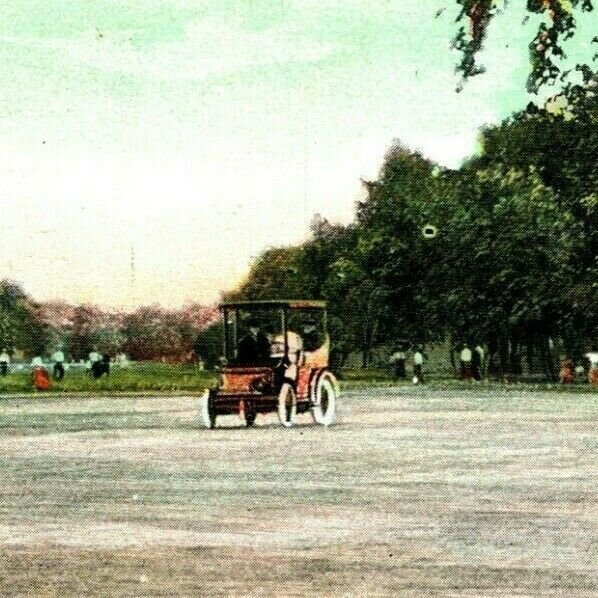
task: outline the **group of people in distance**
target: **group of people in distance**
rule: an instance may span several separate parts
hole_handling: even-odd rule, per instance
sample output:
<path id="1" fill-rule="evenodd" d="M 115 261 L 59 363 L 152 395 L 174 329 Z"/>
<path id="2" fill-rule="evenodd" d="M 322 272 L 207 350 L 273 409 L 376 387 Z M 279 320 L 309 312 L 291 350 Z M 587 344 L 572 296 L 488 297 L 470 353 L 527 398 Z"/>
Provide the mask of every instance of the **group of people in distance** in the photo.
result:
<path id="1" fill-rule="evenodd" d="M 398 379 L 405 379 L 407 376 L 406 366 L 407 356 L 407 347 L 404 345 L 399 345 L 391 355 L 389 361 L 394 368 L 395 377 Z M 424 383 L 423 368 L 424 362 L 427 357 L 424 352 L 422 347 L 415 345 L 413 355 L 413 384 Z"/>
<path id="2" fill-rule="evenodd" d="M 462 344 L 459 355 L 460 361 L 460 378 L 464 380 L 473 380 L 478 381 L 482 380 L 485 354 L 484 349 L 478 344 L 472 350 L 468 344 Z"/>
<path id="3" fill-rule="evenodd" d="M 585 376 L 585 369 L 583 365 L 574 366 L 574 361 L 571 359 L 566 359 L 560 363 L 559 380 L 561 384 L 570 384 L 574 382 L 576 378 L 576 375 Z M 585 354 L 586 359 L 589 361 L 588 382 L 593 385 L 598 385 L 598 352 L 590 352 Z"/>
<path id="4" fill-rule="evenodd" d="M 483 376 L 484 350 L 479 344 L 473 350 L 467 345 L 464 344 L 460 346 L 460 378 L 466 380 L 481 380 Z M 404 344 L 397 346 L 391 355 L 389 361 L 394 368 L 394 374 L 397 379 L 404 379 L 407 377 L 406 366 L 408 345 Z M 424 362 L 427 358 L 422 347 L 416 345 L 413 349 L 413 381 L 415 384 L 424 382 L 423 371 Z"/>
<path id="5" fill-rule="evenodd" d="M 50 355 L 50 362 L 52 366 L 52 375 L 51 377 L 48 368 L 41 355 L 34 356 L 31 362 L 32 380 L 33 385 L 36 390 L 50 390 L 52 383 L 52 378 L 56 381 L 61 381 L 65 377 L 66 369 L 65 363 L 66 359 L 65 355 L 62 349 L 58 348 Z M 87 363 L 87 371 L 94 379 L 98 379 L 105 375 L 109 375 L 110 371 L 110 356 L 107 354 L 100 354 L 94 349 L 89 355 L 89 359 Z M 4 377 L 9 374 L 11 359 L 10 353 L 4 348 L 0 354 L 0 376 Z"/>

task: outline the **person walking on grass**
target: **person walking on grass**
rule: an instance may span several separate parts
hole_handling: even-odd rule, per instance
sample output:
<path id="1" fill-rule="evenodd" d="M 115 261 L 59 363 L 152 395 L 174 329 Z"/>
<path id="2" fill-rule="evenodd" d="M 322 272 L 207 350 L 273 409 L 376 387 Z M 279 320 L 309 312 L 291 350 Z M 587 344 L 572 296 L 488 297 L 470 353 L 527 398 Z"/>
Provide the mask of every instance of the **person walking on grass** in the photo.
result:
<path id="1" fill-rule="evenodd" d="M 89 369 L 91 376 L 95 379 L 99 379 L 104 372 L 104 367 L 102 361 L 102 356 L 95 347 L 89 354 L 88 359 Z"/>
<path id="2" fill-rule="evenodd" d="M 482 380 L 483 365 L 484 359 L 484 349 L 478 344 L 474 349 L 472 353 L 472 372 L 474 380 L 478 381 Z"/>
<path id="3" fill-rule="evenodd" d="M 31 365 L 33 369 L 32 372 L 32 379 L 33 385 L 36 391 L 43 391 L 51 389 L 51 378 L 44 364 L 41 356 L 37 356 L 33 358 Z"/>
<path id="4" fill-rule="evenodd" d="M 461 379 L 466 380 L 470 380 L 473 378 L 472 365 L 472 352 L 470 348 L 465 344 L 464 344 L 460 353 Z"/>
<path id="5" fill-rule="evenodd" d="M 406 376 L 406 369 L 405 365 L 406 359 L 406 355 L 402 348 L 398 347 L 396 349 L 390 357 L 389 361 L 394 367 L 395 379 L 404 379 Z"/>
<path id="6" fill-rule="evenodd" d="M 55 380 L 60 381 L 64 378 L 65 372 L 64 364 L 65 358 L 63 351 L 59 348 L 52 354 L 51 358 L 53 363 L 53 376 Z"/>
<path id="7" fill-rule="evenodd" d="M 424 359 L 424 355 L 422 347 L 416 347 L 414 352 L 413 359 L 413 383 L 415 384 L 424 383 L 423 369 Z"/>
<path id="8" fill-rule="evenodd" d="M 3 377 L 7 376 L 10 362 L 10 356 L 8 352 L 4 349 L 0 355 L 0 375 Z"/>
<path id="9" fill-rule="evenodd" d="M 109 376 L 110 374 L 110 365 L 111 361 L 110 356 L 107 352 L 102 355 L 102 370 L 104 375 Z"/>

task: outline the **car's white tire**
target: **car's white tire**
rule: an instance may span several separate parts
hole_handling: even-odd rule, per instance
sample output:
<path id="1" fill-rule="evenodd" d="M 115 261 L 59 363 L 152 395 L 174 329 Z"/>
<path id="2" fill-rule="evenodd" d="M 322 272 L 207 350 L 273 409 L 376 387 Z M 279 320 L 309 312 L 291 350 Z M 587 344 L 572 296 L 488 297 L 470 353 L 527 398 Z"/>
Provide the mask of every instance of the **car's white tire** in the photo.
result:
<path id="1" fill-rule="evenodd" d="M 207 428 L 211 429 L 215 427 L 216 416 L 213 412 L 210 389 L 206 389 L 200 399 L 200 404 L 199 408 L 200 414 L 200 419 L 203 426 Z"/>
<path id="2" fill-rule="evenodd" d="M 339 392 L 339 388 L 338 383 L 334 375 L 328 371 L 324 371 L 318 378 L 315 385 L 314 394 L 314 404 L 311 411 L 314 421 L 318 424 L 328 426 L 333 423 L 336 415 L 336 403 Z"/>
<path id="3" fill-rule="evenodd" d="M 284 383 L 281 388 L 278 399 L 278 414 L 280 422 L 284 427 L 291 427 L 296 423 L 297 407 L 297 397 L 292 385 L 288 383 Z"/>

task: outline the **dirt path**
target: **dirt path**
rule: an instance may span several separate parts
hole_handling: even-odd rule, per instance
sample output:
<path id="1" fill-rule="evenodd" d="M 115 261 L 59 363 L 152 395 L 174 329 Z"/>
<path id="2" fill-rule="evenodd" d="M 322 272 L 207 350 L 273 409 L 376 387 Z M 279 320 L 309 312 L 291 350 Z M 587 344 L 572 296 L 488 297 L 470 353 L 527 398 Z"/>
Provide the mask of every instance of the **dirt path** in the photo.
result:
<path id="1" fill-rule="evenodd" d="M 405 388 L 346 392 L 340 424 L 328 429 L 313 426 L 308 415 L 293 431 L 280 428 L 274 418 L 262 418 L 255 429 L 238 428 L 238 418 L 223 418 L 214 431 L 197 429 L 196 398 L 16 399 L 0 401 L 0 592 L 4 595 L 306 595 L 464 595 L 479 596 L 534 595 L 598 596 L 598 494 L 597 441 L 598 399 L 597 394 L 445 392 Z"/>

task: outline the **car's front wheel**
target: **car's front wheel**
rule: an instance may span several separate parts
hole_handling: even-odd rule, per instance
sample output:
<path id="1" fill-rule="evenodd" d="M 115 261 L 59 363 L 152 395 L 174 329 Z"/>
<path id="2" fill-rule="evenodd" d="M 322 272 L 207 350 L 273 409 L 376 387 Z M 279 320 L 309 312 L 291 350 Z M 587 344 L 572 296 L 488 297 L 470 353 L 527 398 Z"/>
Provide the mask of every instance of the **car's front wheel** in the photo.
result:
<path id="1" fill-rule="evenodd" d="M 204 427 L 211 429 L 215 428 L 216 419 L 216 415 L 214 411 L 213 399 L 212 394 L 209 389 L 206 389 L 200 400 L 200 418 L 202 423 Z"/>
<path id="2" fill-rule="evenodd" d="M 315 422 L 321 425 L 328 426 L 332 424 L 335 418 L 336 412 L 336 404 L 339 392 L 338 382 L 333 374 L 328 371 L 324 371 L 319 377 L 315 385 L 312 412 L 312 416 Z"/>

